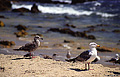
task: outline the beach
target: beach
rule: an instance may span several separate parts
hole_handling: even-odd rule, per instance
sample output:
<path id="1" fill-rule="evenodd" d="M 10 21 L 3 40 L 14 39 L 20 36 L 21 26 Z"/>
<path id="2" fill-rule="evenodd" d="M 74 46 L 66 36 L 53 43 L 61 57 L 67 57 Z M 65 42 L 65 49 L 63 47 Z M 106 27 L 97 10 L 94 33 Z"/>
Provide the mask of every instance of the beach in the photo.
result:
<path id="1" fill-rule="evenodd" d="M 0 76 L 3 77 L 88 77 L 86 76 L 93 77 L 107 77 L 111 76 L 118 77 L 120 76 L 120 67 L 116 67 L 112 68 L 108 67 L 104 67 L 103 65 L 99 64 L 92 64 L 90 65 L 92 70 L 85 71 L 84 68 L 84 64 L 80 62 L 74 63 L 65 62 L 59 61 L 55 61 L 47 59 L 40 58 L 39 56 L 35 56 L 37 57 L 32 59 L 24 58 L 22 57 L 24 56 L 16 55 L 8 55 L 0 54 L 0 63 L 1 67 L 2 67 L 6 68 L 4 69 L 4 73 L 1 69 L 0 72 Z"/>
<path id="2" fill-rule="evenodd" d="M 16 1 L 12 1 L 4 0 L 8 2 L 9 6 L 6 5 L 6 2 L 0 0 L 1 3 L 3 3 L 1 6 L 5 6 L 0 10 L 0 77 L 88 77 L 86 76 L 93 77 L 119 77 L 120 75 L 120 63 L 118 63 L 114 64 L 110 62 L 105 62 L 108 60 L 115 57 L 116 54 L 120 55 L 120 21 L 119 23 L 120 15 L 120 10 L 119 5 L 120 1 L 117 0 L 113 1 L 100 0 L 88 2 L 72 4 L 68 3 L 69 4 L 63 4 L 64 2 L 56 4 L 52 3 L 45 3 L 29 1 L 30 0 L 26 1 L 19 0 L 21 1 L 14 0 Z M 101 59 L 97 62 L 92 64 L 90 64 L 92 70 L 88 71 L 84 70 L 85 65 L 81 62 L 72 63 L 68 62 L 65 61 L 67 51 L 70 50 L 71 54 L 71 58 L 73 58 L 77 56 L 84 51 L 89 50 L 89 43 L 91 42 L 95 42 L 99 45 L 100 45 L 99 49 L 97 46 L 97 54 L 100 58 Z M 27 58 L 23 58 L 24 55 L 28 53 L 28 52 L 14 50 L 28 43 L 32 43 L 33 40 L 36 35 L 38 35 L 44 39 L 41 42 L 41 46 L 37 48 L 38 49 L 32 52 L 36 58 L 31 59 Z M 51 59 L 44 59 L 40 54 L 51 56 L 54 54 L 58 54 L 59 55 L 55 58 L 61 61 L 55 61 Z M 69 46 L 69 49 L 68 49 L 64 46 Z M 71 2 L 73 0 L 67 0 Z M 62 0 L 57 0 L 60 1 Z M 34 9 L 33 7 L 34 4 Z"/>

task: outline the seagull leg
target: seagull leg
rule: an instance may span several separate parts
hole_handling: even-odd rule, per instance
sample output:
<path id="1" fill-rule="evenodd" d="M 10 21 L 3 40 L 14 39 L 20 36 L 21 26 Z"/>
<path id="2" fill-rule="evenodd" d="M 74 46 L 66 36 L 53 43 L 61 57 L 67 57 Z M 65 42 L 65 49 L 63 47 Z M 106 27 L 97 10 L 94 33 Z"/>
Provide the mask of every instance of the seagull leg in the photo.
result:
<path id="1" fill-rule="evenodd" d="M 32 55 L 31 53 L 32 58 L 37 58 L 34 56 L 34 52 Z"/>
<path id="2" fill-rule="evenodd" d="M 31 55 L 32 56 L 31 52 L 29 52 L 30 56 L 30 58 L 32 58 Z"/>
<path id="3" fill-rule="evenodd" d="M 85 70 L 87 70 L 87 64 L 85 62 Z"/>
<path id="4" fill-rule="evenodd" d="M 93 70 L 95 69 L 90 69 L 90 61 L 88 64 L 88 70 Z"/>
<path id="5" fill-rule="evenodd" d="M 88 70 L 90 70 L 90 65 L 89 64 L 91 63 L 88 63 Z"/>

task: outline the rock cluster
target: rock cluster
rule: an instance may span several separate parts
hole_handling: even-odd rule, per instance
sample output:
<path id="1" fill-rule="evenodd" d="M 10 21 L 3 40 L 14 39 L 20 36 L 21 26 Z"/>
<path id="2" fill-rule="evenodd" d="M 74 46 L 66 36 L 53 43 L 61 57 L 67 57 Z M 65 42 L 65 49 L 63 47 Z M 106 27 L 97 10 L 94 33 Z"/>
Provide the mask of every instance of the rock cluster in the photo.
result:
<path id="1" fill-rule="evenodd" d="M 87 35 L 86 32 L 78 32 L 80 31 L 75 32 L 68 28 L 51 28 L 47 31 L 59 32 L 65 34 L 69 34 L 76 37 L 81 37 L 94 40 L 97 38 L 93 35 Z"/>
<path id="2" fill-rule="evenodd" d="M 11 4 L 9 0 L 0 0 L 0 11 L 3 11 L 10 10 L 12 5 Z"/>
<path id="3" fill-rule="evenodd" d="M 15 42 L 13 41 L 6 41 L 2 40 L 4 41 L 0 41 L 0 45 L 4 47 L 7 47 L 8 48 L 15 45 Z"/>
<path id="4" fill-rule="evenodd" d="M 16 30 L 19 30 L 19 32 L 15 32 L 14 34 L 18 37 L 24 37 L 29 34 L 25 31 L 28 29 L 27 27 L 22 25 L 19 25 L 14 27 L 18 29 Z"/>
<path id="5" fill-rule="evenodd" d="M 4 27 L 5 25 L 1 20 L 0 23 L 0 27 Z"/>
<path id="6" fill-rule="evenodd" d="M 18 32 L 13 33 L 18 37 L 24 37 L 29 34 L 25 31 L 23 30 L 22 30 Z"/>
<path id="7" fill-rule="evenodd" d="M 39 11 L 38 6 L 36 4 L 33 4 L 32 8 L 31 6 L 31 10 L 27 9 L 22 7 L 23 8 L 13 9 L 12 12 L 23 12 L 21 13 L 26 12 L 37 13 L 41 13 L 41 11 Z"/>
<path id="8" fill-rule="evenodd" d="M 21 31 L 22 30 L 27 30 L 27 27 L 23 25 L 19 25 L 14 27 L 18 29 L 17 30 Z"/>

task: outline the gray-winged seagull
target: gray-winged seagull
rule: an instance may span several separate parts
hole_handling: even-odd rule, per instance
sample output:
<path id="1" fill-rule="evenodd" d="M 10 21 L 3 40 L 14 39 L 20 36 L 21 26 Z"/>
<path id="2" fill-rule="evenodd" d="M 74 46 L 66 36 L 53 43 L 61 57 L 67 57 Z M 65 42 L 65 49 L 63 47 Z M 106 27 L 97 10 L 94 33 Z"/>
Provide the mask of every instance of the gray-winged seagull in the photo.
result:
<path id="1" fill-rule="evenodd" d="M 66 55 L 67 59 L 70 59 L 71 58 L 71 54 L 70 51 L 71 47 L 66 44 L 66 45 L 63 46 L 66 48 L 67 48 L 67 54 Z"/>
<path id="2" fill-rule="evenodd" d="M 118 61 L 120 57 L 119 54 L 116 54 L 114 58 L 110 58 L 112 59 L 105 61 L 108 62 L 112 62 L 114 64 L 118 62 L 116 61 Z"/>
<path id="3" fill-rule="evenodd" d="M 90 50 L 85 51 L 81 53 L 81 54 L 76 57 L 72 59 L 67 60 L 65 61 L 71 62 L 71 61 L 75 62 L 78 61 L 86 63 L 85 64 L 85 70 L 89 70 L 90 70 L 90 65 L 89 64 L 93 61 L 94 61 L 97 56 L 97 52 L 96 47 L 100 47 L 101 46 L 95 43 L 96 42 L 92 42 L 88 45 L 90 46 Z M 88 65 L 88 69 L 87 68 L 87 63 Z"/>
<path id="4" fill-rule="evenodd" d="M 14 49 L 12 50 L 21 51 L 26 51 L 30 53 L 27 54 L 23 56 L 26 57 L 30 56 L 31 58 L 31 55 L 33 59 L 33 54 L 31 54 L 31 52 L 36 50 L 40 45 L 41 47 L 41 41 L 39 40 L 43 40 L 43 38 L 37 35 L 34 37 L 34 41 L 32 43 L 28 43 L 18 49 Z"/>
<path id="5" fill-rule="evenodd" d="M 70 60 L 71 56 L 70 50 L 68 50 L 66 56 L 68 60 L 69 58 Z"/>

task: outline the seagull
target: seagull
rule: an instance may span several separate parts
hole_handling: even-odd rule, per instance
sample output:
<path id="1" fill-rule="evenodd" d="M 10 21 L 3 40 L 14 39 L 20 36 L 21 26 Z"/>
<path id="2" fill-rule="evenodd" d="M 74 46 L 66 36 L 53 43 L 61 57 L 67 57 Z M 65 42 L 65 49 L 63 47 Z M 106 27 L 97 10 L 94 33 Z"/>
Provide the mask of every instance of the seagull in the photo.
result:
<path id="1" fill-rule="evenodd" d="M 69 59 L 71 58 L 71 54 L 70 51 L 71 47 L 66 44 L 66 45 L 63 46 L 68 49 L 67 52 L 66 56 L 68 60 Z"/>
<path id="2" fill-rule="evenodd" d="M 32 53 L 31 55 L 31 52 L 35 51 L 40 45 L 41 47 L 41 41 L 39 40 L 43 40 L 43 38 L 37 35 L 34 37 L 34 39 L 32 43 L 28 43 L 21 47 L 17 49 L 13 49 L 13 50 L 20 51 L 26 51 L 30 53 L 27 54 L 23 56 L 26 57 L 31 56 L 29 57 L 33 56 L 31 57 L 34 58 Z"/>
<path id="3" fill-rule="evenodd" d="M 116 54 L 114 58 L 110 58 L 112 59 L 105 61 L 108 62 L 112 62 L 114 64 L 118 62 L 116 61 L 118 61 L 120 57 L 119 54 Z"/>
<path id="4" fill-rule="evenodd" d="M 92 63 L 95 63 L 100 60 L 100 57 L 98 55 L 93 62 L 92 60 Z"/>
<path id="5" fill-rule="evenodd" d="M 70 50 L 68 50 L 66 56 L 68 60 L 69 58 L 70 60 L 71 56 Z"/>
<path id="6" fill-rule="evenodd" d="M 38 54 L 40 55 L 45 59 L 51 59 L 56 60 L 56 58 L 57 54 L 53 54 L 52 57 L 47 55 L 42 54 Z"/>
<path id="7" fill-rule="evenodd" d="M 85 51 L 81 53 L 81 54 L 76 57 L 72 59 L 67 60 L 66 58 L 66 61 L 71 62 L 71 61 L 75 62 L 78 61 L 86 63 L 85 64 L 85 70 L 89 70 L 90 70 L 90 65 L 89 64 L 97 58 L 97 52 L 96 47 L 100 47 L 101 46 L 95 43 L 96 42 L 92 42 L 88 45 L 90 46 L 90 50 Z M 88 69 L 87 69 L 87 65 L 88 65 Z"/>

